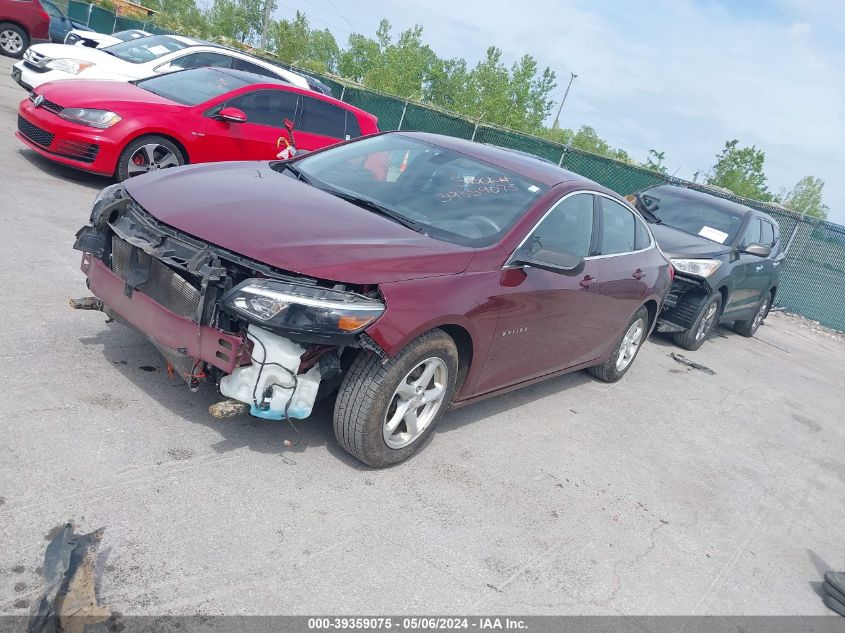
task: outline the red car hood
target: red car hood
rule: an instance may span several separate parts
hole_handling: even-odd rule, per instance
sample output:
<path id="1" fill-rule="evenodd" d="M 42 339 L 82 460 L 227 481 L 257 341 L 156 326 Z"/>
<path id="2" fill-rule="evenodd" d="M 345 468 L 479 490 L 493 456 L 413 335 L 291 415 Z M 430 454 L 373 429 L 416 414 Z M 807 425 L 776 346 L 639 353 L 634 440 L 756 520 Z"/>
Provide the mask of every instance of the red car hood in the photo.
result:
<path id="1" fill-rule="evenodd" d="M 466 269 L 475 250 L 435 240 L 272 169 L 267 162 L 228 162 L 173 168 L 125 181 L 126 191 L 148 212 L 165 224 L 210 243 L 283 270 L 334 281 L 356 284 L 374 284 L 462 272 Z"/>
<path id="2" fill-rule="evenodd" d="M 129 110 L 146 109 L 151 106 L 159 108 L 163 106 L 171 106 L 175 108 L 184 108 L 185 106 L 123 81 L 75 79 L 50 82 L 35 89 L 47 99 L 63 107 L 92 107 L 114 109 L 118 112 Z"/>

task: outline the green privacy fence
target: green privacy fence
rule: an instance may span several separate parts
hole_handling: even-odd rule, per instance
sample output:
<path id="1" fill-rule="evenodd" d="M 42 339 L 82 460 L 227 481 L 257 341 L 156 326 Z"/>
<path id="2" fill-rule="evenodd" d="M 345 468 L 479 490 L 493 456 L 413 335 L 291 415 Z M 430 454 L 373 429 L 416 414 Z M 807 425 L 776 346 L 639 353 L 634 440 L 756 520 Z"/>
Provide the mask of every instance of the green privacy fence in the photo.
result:
<path id="1" fill-rule="evenodd" d="M 845 331 L 845 227 L 800 215 L 778 206 L 739 197 L 729 192 L 674 178 L 637 166 L 596 155 L 526 134 L 468 119 L 427 105 L 381 93 L 337 78 L 306 72 L 330 86 L 335 97 L 376 115 L 382 130 L 398 129 L 434 132 L 497 145 L 533 154 L 597 182 L 623 195 L 664 183 L 696 189 L 758 209 L 769 214 L 778 222 L 788 254 L 776 303 L 787 310 L 818 321 L 827 326 Z M 85 3 L 70 0 L 66 8 L 70 17 L 98 31 L 108 33 L 126 29 L 140 29 L 159 34 L 168 32 L 151 23 L 118 16 L 110 11 Z"/>

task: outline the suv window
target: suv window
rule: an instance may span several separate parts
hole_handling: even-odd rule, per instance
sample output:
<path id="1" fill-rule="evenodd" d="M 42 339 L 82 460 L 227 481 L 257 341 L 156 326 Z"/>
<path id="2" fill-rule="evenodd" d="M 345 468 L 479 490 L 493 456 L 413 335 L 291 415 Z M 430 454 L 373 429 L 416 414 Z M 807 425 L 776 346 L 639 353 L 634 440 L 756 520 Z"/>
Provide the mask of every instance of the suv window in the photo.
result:
<path id="1" fill-rule="evenodd" d="M 283 129 L 285 119 L 294 119 L 297 104 L 298 94 L 281 90 L 272 90 L 264 89 L 247 93 L 230 100 L 226 105 L 240 109 L 247 115 L 248 122 L 262 125 L 266 125 Z"/>
<path id="2" fill-rule="evenodd" d="M 228 56 L 217 53 L 207 52 L 198 52 L 175 59 L 169 64 L 172 69 L 179 68 L 183 69 L 209 67 L 230 68 L 232 64 L 232 58 Z"/>
<path id="3" fill-rule="evenodd" d="M 273 78 L 277 80 L 285 81 L 283 78 L 269 70 L 256 64 L 237 58 L 233 58 L 233 68 L 237 70 L 248 72 L 258 75 Z"/>
<path id="4" fill-rule="evenodd" d="M 304 96 L 301 118 L 299 128 L 304 132 L 312 133 L 339 139 L 345 138 L 346 122 L 346 110 L 327 102 Z"/>
<path id="5" fill-rule="evenodd" d="M 600 255 L 608 255 L 638 250 L 636 237 L 637 229 L 637 222 L 632 212 L 619 203 L 606 198 L 601 198 L 602 210 L 603 210 Z"/>
<path id="6" fill-rule="evenodd" d="M 761 220 L 761 244 L 773 246 L 775 242 L 775 230 L 773 225 L 769 222 L 765 220 Z"/>
<path id="7" fill-rule="evenodd" d="M 52 3 L 46 0 L 45 0 L 41 2 L 41 4 L 47 13 L 52 17 L 61 18 L 65 16 L 58 7 Z"/>
<path id="8" fill-rule="evenodd" d="M 592 194 L 582 193 L 570 196 L 557 205 L 542 221 L 527 242 L 529 245 L 533 241 L 540 247 L 548 248 L 581 257 L 589 256 L 593 225 L 593 210 L 594 198 Z"/>
<path id="9" fill-rule="evenodd" d="M 745 233 L 740 246 L 747 246 L 754 243 L 762 243 L 761 219 L 755 217 L 751 222 Z"/>

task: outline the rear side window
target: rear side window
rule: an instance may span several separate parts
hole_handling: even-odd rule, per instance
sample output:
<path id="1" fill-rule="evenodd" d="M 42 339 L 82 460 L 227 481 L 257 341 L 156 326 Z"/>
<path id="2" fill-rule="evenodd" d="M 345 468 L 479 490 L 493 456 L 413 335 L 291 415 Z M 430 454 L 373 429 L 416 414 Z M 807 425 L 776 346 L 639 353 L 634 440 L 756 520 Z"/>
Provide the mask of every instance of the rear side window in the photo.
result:
<path id="1" fill-rule="evenodd" d="M 262 89 L 247 93 L 230 100 L 226 105 L 240 109 L 247 115 L 247 122 L 280 128 L 284 128 L 284 119 L 294 119 L 298 97 L 296 93 L 279 90 Z"/>
<path id="2" fill-rule="evenodd" d="M 357 119 L 353 113 L 349 111 L 346 111 L 346 138 L 356 138 L 361 136 L 361 130 Z"/>
<path id="3" fill-rule="evenodd" d="M 632 212 L 619 203 L 606 198 L 600 198 L 603 212 L 602 219 L 602 229 L 600 245 L 600 255 L 608 255 L 633 251 L 638 249 L 636 245 L 637 222 Z"/>
<path id="4" fill-rule="evenodd" d="M 638 250 L 644 249 L 651 245 L 651 238 L 643 222 L 636 219 L 635 224 L 635 249 Z"/>
<path id="5" fill-rule="evenodd" d="M 560 251 L 576 256 L 585 257 L 589 255 L 592 236 L 594 195 L 584 193 L 573 195 L 565 199 L 559 204 L 545 217 L 527 242 L 537 247 Z"/>
<path id="6" fill-rule="evenodd" d="M 237 58 L 233 58 L 233 67 L 234 69 L 252 73 L 257 75 L 274 78 L 275 79 L 285 81 L 280 76 L 265 68 L 256 64 Z"/>
<path id="7" fill-rule="evenodd" d="M 775 242 L 775 230 L 772 224 L 765 220 L 761 220 L 761 244 L 773 246 Z"/>
<path id="8" fill-rule="evenodd" d="M 308 97 L 303 97 L 302 117 L 299 126 L 301 131 L 339 139 L 345 138 L 346 122 L 347 111 L 330 103 Z"/>
<path id="9" fill-rule="evenodd" d="M 747 246 L 756 243 L 762 243 L 762 237 L 761 220 L 755 217 L 751 222 L 742 240 L 742 246 Z"/>

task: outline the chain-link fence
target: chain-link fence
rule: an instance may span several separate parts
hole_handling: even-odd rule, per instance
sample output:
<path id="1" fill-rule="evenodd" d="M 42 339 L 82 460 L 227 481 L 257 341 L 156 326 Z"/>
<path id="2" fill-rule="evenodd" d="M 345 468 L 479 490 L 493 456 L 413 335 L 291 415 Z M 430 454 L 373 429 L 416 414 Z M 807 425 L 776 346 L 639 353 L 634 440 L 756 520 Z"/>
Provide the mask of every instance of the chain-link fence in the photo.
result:
<path id="1" fill-rule="evenodd" d="M 818 321 L 827 326 L 845 331 L 845 227 L 794 213 L 780 206 L 742 198 L 730 192 L 675 178 L 634 165 L 579 150 L 540 138 L 459 116 L 434 107 L 371 90 L 337 77 L 301 71 L 316 77 L 331 88 L 335 97 L 378 116 L 380 130 L 413 130 L 444 134 L 523 151 L 540 157 L 597 182 L 623 195 L 664 183 L 696 189 L 758 209 L 770 215 L 778 222 L 788 255 L 777 297 L 777 304 L 788 310 Z M 85 3 L 69 0 L 68 13 L 71 18 L 101 32 L 109 33 L 132 28 L 159 34 L 168 32 L 154 24 L 119 16 L 110 11 Z"/>

